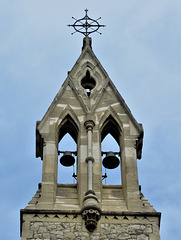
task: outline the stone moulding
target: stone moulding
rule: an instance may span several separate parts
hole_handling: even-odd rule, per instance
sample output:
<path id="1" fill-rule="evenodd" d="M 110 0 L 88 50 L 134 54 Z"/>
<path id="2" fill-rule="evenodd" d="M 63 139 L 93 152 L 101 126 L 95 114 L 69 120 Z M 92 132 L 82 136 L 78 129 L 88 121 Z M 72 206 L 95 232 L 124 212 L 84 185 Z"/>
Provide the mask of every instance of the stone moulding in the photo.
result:
<path id="1" fill-rule="evenodd" d="M 158 219 L 158 224 L 160 228 L 161 214 L 161 212 L 133 212 L 127 211 L 119 212 L 109 211 L 105 211 L 100 214 L 103 216 L 112 216 L 116 217 L 114 216 L 121 217 L 119 216 L 130 217 L 132 216 L 133 217 L 157 217 Z"/>
<path id="2" fill-rule="evenodd" d="M 44 214 L 46 215 L 53 214 L 57 216 L 57 214 L 66 215 L 78 215 L 83 217 L 83 213 L 86 210 L 90 210 L 85 208 L 83 212 L 81 211 L 76 210 L 72 211 L 56 210 L 51 210 L 27 209 L 21 209 L 20 212 L 20 218 L 21 222 L 20 229 L 20 235 L 22 232 L 22 225 L 24 222 L 23 215 L 30 214 L 34 215 L 39 214 Z M 159 212 L 131 212 L 127 211 L 121 212 L 107 211 L 103 211 L 105 212 L 101 212 L 100 216 L 105 217 L 105 216 L 122 217 L 120 216 L 128 217 L 132 216 L 141 217 L 156 217 L 158 218 L 159 228 L 160 226 L 161 213 Z M 98 221 L 100 220 L 99 215 L 96 214 L 96 217 L 99 218 Z M 95 208 L 94 210 L 96 210 Z"/>

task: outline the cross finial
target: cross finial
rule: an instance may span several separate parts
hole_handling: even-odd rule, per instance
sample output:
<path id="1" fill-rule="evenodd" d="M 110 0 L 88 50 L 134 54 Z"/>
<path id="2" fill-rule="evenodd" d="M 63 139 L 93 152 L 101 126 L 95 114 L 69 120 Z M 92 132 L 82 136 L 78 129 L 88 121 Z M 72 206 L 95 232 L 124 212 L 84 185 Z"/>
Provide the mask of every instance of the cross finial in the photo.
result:
<path id="1" fill-rule="evenodd" d="M 98 29 L 101 27 L 105 27 L 105 25 L 102 25 L 98 23 L 98 20 L 102 18 L 100 17 L 97 19 L 96 20 L 89 17 L 87 13 L 88 11 L 87 7 L 85 10 L 85 15 L 84 17 L 80 19 L 76 19 L 73 17 L 71 17 L 75 20 L 76 20 L 74 24 L 70 25 L 67 26 L 71 27 L 70 26 L 74 28 L 75 31 L 72 33 L 70 34 L 73 34 L 77 32 L 81 33 L 86 36 L 87 36 L 92 33 L 95 32 L 100 33 L 98 34 L 103 34 L 98 31 Z"/>

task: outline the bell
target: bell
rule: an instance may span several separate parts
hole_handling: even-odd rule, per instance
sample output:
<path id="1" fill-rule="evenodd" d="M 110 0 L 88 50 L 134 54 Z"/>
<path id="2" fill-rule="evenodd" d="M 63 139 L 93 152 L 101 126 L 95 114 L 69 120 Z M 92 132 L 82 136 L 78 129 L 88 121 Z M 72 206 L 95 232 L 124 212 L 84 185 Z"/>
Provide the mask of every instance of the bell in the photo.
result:
<path id="1" fill-rule="evenodd" d="M 68 167 L 72 166 L 73 164 L 74 166 L 75 161 L 74 157 L 73 157 L 71 152 L 67 151 L 65 151 L 63 156 L 60 158 L 60 162 L 63 166 Z"/>
<path id="2" fill-rule="evenodd" d="M 115 155 L 113 152 L 110 152 L 106 153 L 106 156 L 103 160 L 103 166 L 108 169 L 113 169 L 118 167 L 119 165 L 119 160 Z"/>

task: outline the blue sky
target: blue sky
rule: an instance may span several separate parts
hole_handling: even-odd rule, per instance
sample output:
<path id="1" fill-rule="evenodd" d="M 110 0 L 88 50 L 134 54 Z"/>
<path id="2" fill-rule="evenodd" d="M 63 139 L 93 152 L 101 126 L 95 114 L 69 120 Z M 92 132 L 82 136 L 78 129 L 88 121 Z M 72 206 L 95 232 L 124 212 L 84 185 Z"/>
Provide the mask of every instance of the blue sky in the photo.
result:
<path id="1" fill-rule="evenodd" d="M 92 34 L 93 50 L 129 107 L 137 121 L 143 124 L 145 134 L 142 160 L 138 162 L 139 182 L 142 186 L 142 192 L 158 211 L 162 212 L 161 229 L 161 240 L 181 239 L 180 221 L 181 207 L 181 163 L 180 159 L 181 153 L 180 141 L 181 137 L 181 113 L 180 109 L 181 95 L 181 0 L 175 0 L 131 0 L 127 1 L 119 0 L 108 1 L 102 0 L 59 1 L 41 0 L 0 0 L 0 144 L 0 189 L 1 193 L 0 202 L 0 221 L 1 225 L 0 240 L 19 240 L 19 210 L 25 207 L 34 194 L 41 179 L 41 160 L 35 158 L 35 123 L 42 118 L 62 84 L 81 52 L 83 36 L 79 34 L 71 35 L 72 30 L 65 25 L 73 23 L 71 17 L 79 18 L 83 17 L 85 8 L 89 9 L 88 15 L 93 18 L 102 17 L 100 24 L 106 24 L 106 28 L 101 29 L 102 35 Z"/>

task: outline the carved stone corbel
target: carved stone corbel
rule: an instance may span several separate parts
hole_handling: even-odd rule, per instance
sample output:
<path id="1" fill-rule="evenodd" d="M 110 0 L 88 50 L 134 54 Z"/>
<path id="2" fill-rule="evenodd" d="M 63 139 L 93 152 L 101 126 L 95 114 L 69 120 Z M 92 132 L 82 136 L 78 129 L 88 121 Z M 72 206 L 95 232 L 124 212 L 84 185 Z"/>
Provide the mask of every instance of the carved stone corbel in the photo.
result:
<path id="1" fill-rule="evenodd" d="M 82 217 L 85 221 L 85 225 L 88 231 L 93 232 L 97 227 L 97 223 L 99 220 L 101 216 L 99 211 L 95 209 L 86 209 L 88 210 L 84 210 L 82 213 Z"/>

